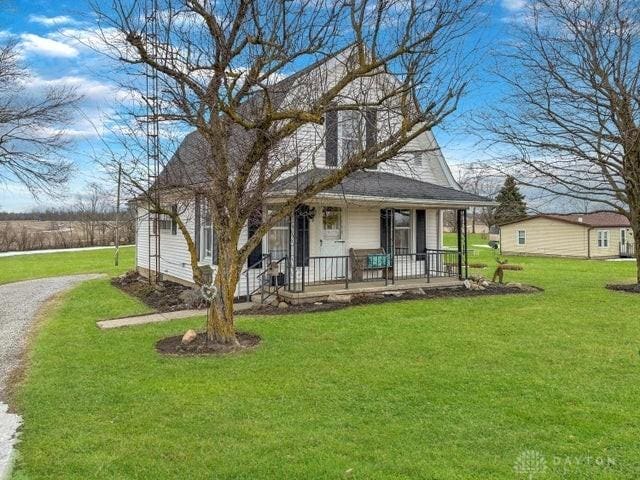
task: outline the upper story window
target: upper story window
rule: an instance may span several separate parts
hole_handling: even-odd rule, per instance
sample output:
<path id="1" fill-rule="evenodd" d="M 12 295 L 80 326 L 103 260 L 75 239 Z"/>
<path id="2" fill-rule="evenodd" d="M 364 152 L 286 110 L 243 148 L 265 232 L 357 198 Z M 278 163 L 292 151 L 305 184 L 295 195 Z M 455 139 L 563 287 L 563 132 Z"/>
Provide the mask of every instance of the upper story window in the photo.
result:
<path id="1" fill-rule="evenodd" d="M 609 245 L 609 231 L 607 230 L 599 230 L 598 233 L 597 241 L 598 247 L 603 248 L 607 248 Z"/>
<path id="2" fill-rule="evenodd" d="M 364 142 L 363 134 L 364 120 L 362 113 L 356 110 L 346 110 L 340 112 L 340 126 L 339 130 L 340 144 L 340 163 L 342 163 L 354 155 L 363 150 Z"/>
<path id="3" fill-rule="evenodd" d="M 517 233 L 517 244 L 520 245 L 525 245 L 526 243 L 526 231 L 524 230 L 518 230 Z"/>
<path id="4" fill-rule="evenodd" d="M 325 165 L 329 167 L 338 166 L 362 151 L 373 146 L 377 143 L 377 111 L 370 108 L 363 110 L 329 110 L 325 116 Z"/>
<path id="5" fill-rule="evenodd" d="M 413 155 L 413 164 L 416 166 L 422 166 L 423 160 L 423 156 L 422 152 L 414 152 Z"/>

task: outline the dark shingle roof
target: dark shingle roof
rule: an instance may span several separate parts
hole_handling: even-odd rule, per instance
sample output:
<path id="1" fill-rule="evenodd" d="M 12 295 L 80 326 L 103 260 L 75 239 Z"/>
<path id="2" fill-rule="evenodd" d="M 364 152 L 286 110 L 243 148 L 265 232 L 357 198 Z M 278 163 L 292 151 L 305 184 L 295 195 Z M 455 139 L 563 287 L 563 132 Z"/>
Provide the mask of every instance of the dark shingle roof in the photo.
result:
<path id="1" fill-rule="evenodd" d="M 410 199 L 451 203 L 481 203 L 489 205 L 494 204 L 490 199 L 451 188 L 385 172 L 377 171 L 356 171 L 349 175 L 338 185 L 323 192 L 319 195 L 330 193 L 343 195 L 367 197 Z M 272 194 L 291 192 L 321 178 L 331 171 L 326 169 L 313 169 L 279 181 L 271 189 Z"/>

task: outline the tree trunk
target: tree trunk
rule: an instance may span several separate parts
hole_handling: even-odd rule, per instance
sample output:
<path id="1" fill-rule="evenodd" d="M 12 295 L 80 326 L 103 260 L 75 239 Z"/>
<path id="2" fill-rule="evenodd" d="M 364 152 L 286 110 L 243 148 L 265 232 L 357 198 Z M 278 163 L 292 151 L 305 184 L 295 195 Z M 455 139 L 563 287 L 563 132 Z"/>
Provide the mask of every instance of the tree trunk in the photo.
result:
<path id="1" fill-rule="evenodd" d="M 209 341 L 224 344 L 237 344 L 235 332 L 233 305 L 236 288 L 239 280 L 241 265 L 237 255 L 236 242 L 227 241 L 219 244 L 217 269 L 214 282 L 217 292 L 209 308 L 207 323 L 207 336 Z"/>

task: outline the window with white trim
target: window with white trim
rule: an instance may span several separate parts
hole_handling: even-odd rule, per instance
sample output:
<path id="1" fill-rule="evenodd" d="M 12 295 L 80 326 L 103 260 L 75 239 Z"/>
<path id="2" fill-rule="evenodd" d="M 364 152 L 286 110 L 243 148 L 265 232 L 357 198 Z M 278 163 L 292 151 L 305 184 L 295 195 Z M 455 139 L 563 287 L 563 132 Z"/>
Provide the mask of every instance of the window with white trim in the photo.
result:
<path id="1" fill-rule="evenodd" d="M 609 231 L 607 230 L 599 230 L 598 232 L 597 243 L 599 248 L 608 248 L 609 244 Z"/>
<path id="2" fill-rule="evenodd" d="M 519 245 L 521 246 L 526 244 L 526 231 L 524 230 L 518 230 L 516 235 L 517 239 L 517 245 Z"/>
<path id="3" fill-rule="evenodd" d="M 215 233 L 212 224 L 211 213 L 207 203 L 205 200 L 202 206 L 201 229 L 202 261 L 211 264 L 217 264 L 215 238 Z"/>
<path id="4" fill-rule="evenodd" d="M 406 254 L 410 253 L 411 225 L 411 210 L 406 210 L 396 209 L 394 212 L 394 247 L 396 255 Z"/>
<path id="5" fill-rule="evenodd" d="M 626 229 L 621 229 L 620 232 L 620 243 L 622 246 L 626 245 L 627 241 L 626 233 L 627 233 Z"/>
<path id="6" fill-rule="evenodd" d="M 275 224 L 269 231 L 267 235 L 267 246 L 268 252 L 271 256 L 272 261 L 277 261 L 283 258 L 289 254 L 289 241 L 290 235 L 289 217 L 285 217 Z"/>
<path id="7" fill-rule="evenodd" d="M 365 120 L 362 112 L 355 110 L 343 110 L 339 112 L 340 140 L 339 147 L 340 149 L 339 156 L 341 164 L 355 154 L 363 150 L 364 146 L 364 132 Z"/>

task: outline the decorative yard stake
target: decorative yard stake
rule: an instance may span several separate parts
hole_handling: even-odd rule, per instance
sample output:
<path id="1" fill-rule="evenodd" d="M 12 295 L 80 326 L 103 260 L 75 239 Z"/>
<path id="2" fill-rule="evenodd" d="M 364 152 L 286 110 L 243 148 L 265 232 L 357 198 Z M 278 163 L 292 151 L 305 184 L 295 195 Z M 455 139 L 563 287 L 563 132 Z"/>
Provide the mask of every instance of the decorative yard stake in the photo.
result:
<path id="1" fill-rule="evenodd" d="M 503 257 L 499 256 L 495 258 L 498 265 L 494 273 L 492 280 L 495 284 L 497 278 L 500 284 L 504 284 L 503 279 L 504 271 L 507 270 L 516 271 L 520 271 L 524 268 L 520 265 L 514 265 L 508 264 L 508 259 Z"/>

